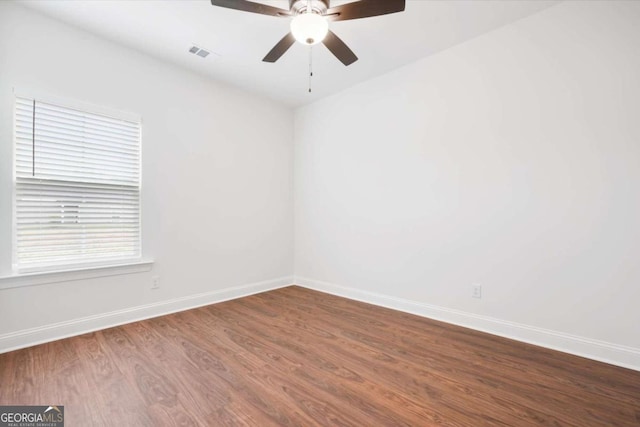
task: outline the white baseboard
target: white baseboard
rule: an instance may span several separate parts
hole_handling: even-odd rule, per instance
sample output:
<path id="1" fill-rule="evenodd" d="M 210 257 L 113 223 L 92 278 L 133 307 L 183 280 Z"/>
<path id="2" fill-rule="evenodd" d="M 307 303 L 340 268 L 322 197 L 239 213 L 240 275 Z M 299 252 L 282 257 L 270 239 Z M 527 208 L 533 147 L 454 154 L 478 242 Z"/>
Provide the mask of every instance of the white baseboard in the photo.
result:
<path id="1" fill-rule="evenodd" d="M 294 281 L 297 285 L 314 290 L 393 309 L 453 324 L 539 346 L 635 370 L 640 371 L 640 349 L 582 337 L 545 329 L 447 308 L 389 296 L 302 277 L 295 277 Z"/>
<path id="2" fill-rule="evenodd" d="M 7 352 L 39 344 L 133 322 L 212 304 L 288 286 L 293 283 L 293 278 L 289 276 L 266 281 L 222 289 L 125 309 L 43 326 L 0 335 L 0 353 Z"/>

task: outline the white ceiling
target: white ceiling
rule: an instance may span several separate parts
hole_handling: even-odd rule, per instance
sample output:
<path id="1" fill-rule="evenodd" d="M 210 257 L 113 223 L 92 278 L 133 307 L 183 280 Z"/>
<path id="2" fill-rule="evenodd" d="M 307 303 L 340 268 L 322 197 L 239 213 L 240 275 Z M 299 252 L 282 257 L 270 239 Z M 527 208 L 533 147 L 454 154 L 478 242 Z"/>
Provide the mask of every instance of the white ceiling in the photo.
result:
<path id="1" fill-rule="evenodd" d="M 314 74 L 311 94 L 308 93 L 309 48 L 299 44 L 295 45 L 275 64 L 261 62 L 264 56 L 289 30 L 289 18 L 278 18 L 215 7 L 207 0 L 184 1 L 58 0 L 38 1 L 28 0 L 20 3 L 55 18 L 153 56 L 245 89 L 259 93 L 294 107 L 308 103 L 452 46 L 554 5 L 558 1 L 450 0 L 408 0 L 405 12 L 377 17 L 331 23 L 330 27 L 360 58 L 347 68 L 320 45 L 315 46 L 312 53 Z M 203 59 L 187 52 L 193 43 L 219 54 Z M 287 9 L 288 0 L 259 1 Z M 333 0 L 332 6 L 348 2 Z"/>

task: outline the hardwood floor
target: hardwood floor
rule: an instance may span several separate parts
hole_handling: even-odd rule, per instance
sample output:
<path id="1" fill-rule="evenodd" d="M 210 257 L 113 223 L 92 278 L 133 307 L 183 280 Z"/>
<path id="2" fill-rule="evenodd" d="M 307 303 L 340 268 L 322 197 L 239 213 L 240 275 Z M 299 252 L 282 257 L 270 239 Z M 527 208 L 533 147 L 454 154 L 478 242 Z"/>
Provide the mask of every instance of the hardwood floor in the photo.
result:
<path id="1" fill-rule="evenodd" d="M 640 426 L 640 373 L 402 313 L 296 287 L 292 287 L 71 338 L 0 355 L 0 404 L 65 405 L 66 426 L 250 425 L 255 426 L 431 426 Z"/>

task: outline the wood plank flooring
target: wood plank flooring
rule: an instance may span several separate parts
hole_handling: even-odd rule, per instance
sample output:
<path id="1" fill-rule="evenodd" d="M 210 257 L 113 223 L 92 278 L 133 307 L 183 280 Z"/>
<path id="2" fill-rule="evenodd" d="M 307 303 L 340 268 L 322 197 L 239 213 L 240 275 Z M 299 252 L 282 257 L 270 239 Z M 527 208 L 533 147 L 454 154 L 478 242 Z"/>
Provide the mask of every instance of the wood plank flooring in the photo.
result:
<path id="1" fill-rule="evenodd" d="M 65 405 L 66 426 L 394 426 L 640 426 L 640 372 L 629 370 L 378 307 L 296 287 L 292 287 L 71 338 L 0 355 L 0 404 Z"/>

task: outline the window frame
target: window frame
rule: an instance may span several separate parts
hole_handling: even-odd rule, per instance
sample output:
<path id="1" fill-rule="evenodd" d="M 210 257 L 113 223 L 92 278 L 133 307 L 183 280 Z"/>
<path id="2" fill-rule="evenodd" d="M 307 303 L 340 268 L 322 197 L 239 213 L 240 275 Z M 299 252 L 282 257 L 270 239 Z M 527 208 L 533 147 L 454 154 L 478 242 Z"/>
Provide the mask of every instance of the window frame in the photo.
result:
<path id="1" fill-rule="evenodd" d="M 11 277 L 29 276 L 47 274 L 69 273 L 76 271 L 96 271 L 88 276 L 93 277 L 99 277 L 98 272 L 107 272 L 103 275 L 112 275 L 112 271 L 108 273 L 109 267 L 114 267 L 117 271 L 127 266 L 150 265 L 152 261 L 144 261 L 143 232 L 143 176 L 142 165 L 143 121 L 140 115 L 86 102 L 52 95 L 40 92 L 14 88 L 13 94 L 12 129 L 12 143 L 11 209 L 11 269 L 13 273 Z M 137 245 L 139 252 L 138 256 L 132 257 L 112 257 L 108 258 L 82 261 L 81 259 L 71 260 L 67 263 L 55 263 L 30 266 L 20 266 L 18 260 L 18 243 L 17 220 L 18 215 L 17 196 L 17 163 L 16 159 L 17 151 L 17 108 L 18 98 L 25 98 L 87 113 L 100 115 L 116 119 L 135 122 L 139 125 L 138 150 L 138 230 L 138 240 Z M 0 289 L 4 286 L 0 285 Z"/>

